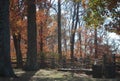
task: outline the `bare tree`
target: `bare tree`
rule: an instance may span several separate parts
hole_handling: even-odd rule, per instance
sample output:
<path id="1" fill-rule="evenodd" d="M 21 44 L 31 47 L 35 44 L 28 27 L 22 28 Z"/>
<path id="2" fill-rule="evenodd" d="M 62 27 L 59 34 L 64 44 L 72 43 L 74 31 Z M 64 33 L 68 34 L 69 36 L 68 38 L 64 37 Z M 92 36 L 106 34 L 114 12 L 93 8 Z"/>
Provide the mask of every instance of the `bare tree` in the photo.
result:
<path id="1" fill-rule="evenodd" d="M 71 31 L 70 44 L 71 58 L 71 62 L 75 61 L 74 60 L 74 47 L 75 37 L 75 33 L 78 25 L 79 15 L 79 3 L 74 3 L 74 10 L 72 22 L 72 27 Z M 76 22 L 75 20 L 76 18 Z"/>

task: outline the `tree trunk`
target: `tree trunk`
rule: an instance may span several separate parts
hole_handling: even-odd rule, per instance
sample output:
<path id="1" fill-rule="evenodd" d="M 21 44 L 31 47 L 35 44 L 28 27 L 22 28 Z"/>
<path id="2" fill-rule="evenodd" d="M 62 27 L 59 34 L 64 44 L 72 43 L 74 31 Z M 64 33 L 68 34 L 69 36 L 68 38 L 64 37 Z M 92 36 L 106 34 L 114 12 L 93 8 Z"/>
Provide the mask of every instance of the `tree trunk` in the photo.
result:
<path id="1" fill-rule="evenodd" d="M 71 36 L 70 43 L 71 57 L 71 63 L 74 62 L 74 46 L 75 38 L 74 40 L 75 36 L 75 33 L 77 28 L 79 17 L 79 13 L 78 15 L 79 11 L 79 3 L 78 3 L 73 7 L 75 7 L 74 12 L 73 18 L 72 27 Z M 75 21 L 74 20 L 76 14 L 76 21 Z M 75 23 L 74 25 L 74 21 Z"/>
<path id="2" fill-rule="evenodd" d="M 25 69 L 26 70 L 32 71 L 33 70 L 37 70 L 37 63 L 36 65 L 37 61 L 37 42 L 36 35 L 37 37 L 36 23 L 36 11 L 35 0 L 27 0 L 28 7 L 27 8 L 27 12 L 28 16 L 27 14 L 28 20 L 28 29 L 27 27 L 28 32 L 27 30 L 28 34 L 27 33 L 28 37 L 28 46 L 27 57 L 27 61 Z"/>
<path id="3" fill-rule="evenodd" d="M 95 28 L 95 37 L 94 41 L 95 47 L 95 59 L 99 58 L 98 57 L 97 52 L 98 48 L 97 41 L 97 28 Z"/>
<path id="4" fill-rule="evenodd" d="M 20 44 L 21 36 L 19 32 L 18 35 L 13 34 L 14 45 L 15 47 L 17 60 L 17 66 L 18 68 L 22 68 L 23 67 L 22 56 L 20 46 Z"/>
<path id="5" fill-rule="evenodd" d="M 80 57 L 82 57 L 82 43 L 81 36 L 81 32 L 79 32 L 79 38 L 80 48 L 79 46 L 80 52 Z"/>
<path id="6" fill-rule="evenodd" d="M 85 28 L 85 32 L 84 37 L 85 37 L 84 42 L 84 57 L 86 57 L 87 53 L 87 37 L 86 39 L 87 32 L 87 28 Z"/>
<path id="7" fill-rule="evenodd" d="M 64 37 L 64 44 L 65 54 L 67 54 L 67 41 L 66 34 L 66 30 L 64 29 L 65 32 Z"/>
<path id="8" fill-rule="evenodd" d="M 0 0 L 0 76 L 9 77 L 15 77 L 15 75 L 12 68 L 10 60 L 10 37 L 9 22 L 9 0 Z"/>
<path id="9" fill-rule="evenodd" d="M 40 52 L 43 52 L 43 24 L 41 22 L 40 27 L 40 31 L 39 29 L 40 37 Z"/>
<path id="10" fill-rule="evenodd" d="M 61 63 L 62 57 L 61 42 L 61 0 L 58 0 L 58 49 L 59 59 L 59 63 Z"/>
<path id="11" fill-rule="evenodd" d="M 73 45 L 74 41 L 74 36 L 73 38 L 74 34 L 73 36 L 74 32 L 73 33 L 74 29 L 73 31 L 74 27 L 74 21 L 75 23 L 74 19 L 76 14 L 76 10 L 75 12 L 76 9 L 74 4 L 74 9 L 72 21 L 72 27 L 71 31 L 70 44 L 70 51 L 71 55 L 70 53 L 71 63 L 73 62 L 74 54 L 74 43 Z"/>

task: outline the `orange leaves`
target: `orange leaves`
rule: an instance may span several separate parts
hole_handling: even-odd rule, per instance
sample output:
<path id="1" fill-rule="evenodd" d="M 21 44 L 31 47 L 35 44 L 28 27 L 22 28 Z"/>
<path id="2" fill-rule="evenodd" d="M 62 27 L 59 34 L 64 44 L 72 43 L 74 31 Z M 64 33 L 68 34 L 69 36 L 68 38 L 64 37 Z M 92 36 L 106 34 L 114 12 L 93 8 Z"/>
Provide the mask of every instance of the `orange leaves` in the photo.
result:
<path id="1" fill-rule="evenodd" d="M 19 0 L 11 0 L 11 2 L 15 3 L 13 4 L 18 3 Z"/>
<path id="2" fill-rule="evenodd" d="M 82 27 L 79 27 L 76 31 L 80 33 L 82 31 Z"/>
<path id="3" fill-rule="evenodd" d="M 87 7 L 86 0 L 82 0 L 82 4 L 85 9 L 87 9 L 88 5 Z M 89 1 L 90 0 L 88 0 L 88 1 Z"/>
<path id="4" fill-rule="evenodd" d="M 38 25 L 42 24 L 40 23 L 45 24 L 46 23 L 47 17 L 45 14 L 45 11 L 43 10 L 39 11 L 37 11 L 36 18 Z"/>
<path id="5" fill-rule="evenodd" d="M 10 7 L 11 9 L 15 8 L 16 2 L 17 4 L 19 0 L 10 0 Z M 17 7 L 17 6 L 16 5 L 16 7 Z"/>
<path id="6" fill-rule="evenodd" d="M 22 27 L 23 22 L 20 18 L 16 23 L 16 25 L 20 27 L 21 25 Z"/>
<path id="7" fill-rule="evenodd" d="M 22 18 L 24 17 L 22 17 L 23 13 L 21 11 L 20 7 L 24 5 L 19 6 L 19 0 L 10 0 L 10 26 L 13 33 L 15 32 L 18 33 L 16 32 L 21 32 L 23 29 L 25 25 L 26 27 L 26 20 Z M 24 11 L 24 10 L 23 9 L 23 11 Z"/>
<path id="8" fill-rule="evenodd" d="M 106 0 L 107 4 L 108 2 L 107 7 L 110 11 L 111 10 L 116 7 L 119 2 L 119 0 Z"/>

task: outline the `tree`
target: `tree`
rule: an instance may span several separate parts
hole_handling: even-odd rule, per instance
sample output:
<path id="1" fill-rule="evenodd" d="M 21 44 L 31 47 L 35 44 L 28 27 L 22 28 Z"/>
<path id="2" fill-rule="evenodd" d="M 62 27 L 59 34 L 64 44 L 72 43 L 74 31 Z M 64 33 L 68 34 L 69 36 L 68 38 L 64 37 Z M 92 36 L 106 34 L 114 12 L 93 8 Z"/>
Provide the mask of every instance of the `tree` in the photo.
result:
<path id="1" fill-rule="evenodd" d="M 97 33 L 97 28 L 95 28 L 94 32 L 95 34 L 94 41 L 95 53 L 95 58 L 98 58 L 98 50 L 97 52 L 98 48 L 97 36 L 98 38 Z"/>
<path id="2" fill-rule="evenodd" d="M 95 58 L 99 58 L 97 56 L 97 48 L 98 50 L 97 46 L 98 48 L 97 41 L 97 27 L 100 27 L 101 24 L 103 24 L 104 19 L 102 15 L 103 9 L 104 8 L 97 6 L 99 7 L 95 7 L 99 4 L 100 6 L 104 6 L 104 3 L 99 0 L 92 0 L 94 1 L 89 1 L 88 6 L 90 8 L 87 9 L 87 13 L 84 17 L 85 22 L 86 20 L 86 25 L 87 27 L 91 27 L 94 28 L 95 37 L 94 40 L 95 54 Z"/>
<path id="3" fill-rule="evenodd" d="M 60 60 L 62 60 L 62 56 L 61 43 L 61 0 L 58 0 L 58 51 L 59 57 L 59 62 L 62 62 Z"/>
<path id="4" fill-rule="evenodd" d="M 120 35 L 120 31 L 119 30 L 120 30 L 120 15 L 119 14 L 120 14 L 120 9 L 119 9 L 120 6 L 119 3 L 120 3 L 120 1 L 117 1 L 117 0 L 112 1 L 111 5 L 109 4 L 108 8 L 109 10 L 108 10 L 111 13 L 111 15 L 106 12 L 107 18 L 111 18 L 111 21 L 105 25 L 105 27 L 107 31 L 113 32 L 117 34 Z M 111 5 L 113 5 L 111 6 Z"/>
<path id="5" fill-rule="evenodd" d="M 120 32 L 117 30 L 119 30 L 120 22 L 120 14 L 119 16 L 120 12 L 119 14 L 120 10 L 119 11 L 120 4 L 119 6 L 120 1 L 118 0 L 105 0 L 101 2 L 101 0 L 92 0 L 94 1 L 89 1 L 88 6 L 88 11 L 87 9 L 89 17 L 87 16 L 87 17 L 86 21 L 90 23 L 87 23 L 90 25 L 92 21 L 93 22 L 95 22 L 91 19 L 93 18 L 96 22 L 96 24 L 100 22 L 101 20 L 101 18 L 103 22 L 103 19 L 102 19 L 104 17 L 104 19 L 109 18 L 113 19 L 111 20 L 113 21 L 108 24 L 109 27 L 105 28 L 108 30 L 112 32 L 114 32 L 118 34 L 120 34 Z M 90 14 L 94 14 L 95 15 L 91 18 L 89 18 L 93 15 Z M 90 20 L 91 22 L 89 22 Z"/>
<path id="6" fill-rule="evenodd" d="M 22 68 L 23 64 L 22 59 L 21 46 L 20 47 L 21 37 L 21 31 L 23 27 L 22 27 L 24 22 L 22 22 L 22 17 L 24 9 L 22 11 L 23 5 L 23 4 L 21 6 L 19 0 L 14 1 L 15 0 L 13 0 L 11 1 L 10 2 L 10 26 L 12 33 L 14 45 L 16 52 L 17 67 Z M 20 2 L 23 3 L 22 1 Z M 16 6 L 17 4 L 17 8 Z"/>
<path id="7" fill-rule="evenodd" d="M 21 38 L 21 34 L 19 33 L 17 34 L 13 33 L 13 39 L 16 52 L 17 62 L 17 66 L 18 68 L 22 68 L 23 67 L 22 56 L 20 44 Z"/>
<path id="8" fill-rule="evenodd" d="M 11 77 L 15 77 L 15 75 L 12 68 L 10 60 L 10 37 L 9 22 L 9 0 L 0 0 L 0 56 L 1 54 L 0 59 L 0 76 Z"/>
<path id="9" fill-rule="evenodd" d="M 27 0 L 27 7 L 28 5 L 27 10 L 28 25 L 27 30 L 28 40 L 28 44 L 27 59 L 26 68 L 24 69 L 29 70 L 37 70 L 37 65 L 36 67 L 37 59 L 37 41 L 36 36 L 37 38 L 36 25 L 36 11 L 35 0 Z"/>
<path id="10" fill-rule="evenodd" d="M 74 3 L 74 9 L 72 23 L 72 27 L 71 31 L 70 44 L 71 58 L 71 64 L 74 60 L 74 47 L 75 39 L 75 35 L 78 24 L 79 16 L 78 17 L 79 13 L 79 7 L 80 3 L 78 2 L 76 3 Z M 76 20 L 77 21 L 74 20 L 75 18 Z"/>

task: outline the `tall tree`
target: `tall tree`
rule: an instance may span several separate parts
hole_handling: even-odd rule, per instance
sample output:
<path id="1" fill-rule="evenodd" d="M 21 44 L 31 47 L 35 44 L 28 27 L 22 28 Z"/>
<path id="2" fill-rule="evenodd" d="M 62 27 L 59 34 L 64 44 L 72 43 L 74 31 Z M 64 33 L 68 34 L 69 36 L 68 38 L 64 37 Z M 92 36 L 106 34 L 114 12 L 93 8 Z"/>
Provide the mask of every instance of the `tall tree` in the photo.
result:
<path id="1" fill-rule="evenodd" d="M 72 28 L 71 33 L 70 44 L 71 58 L 71 62 L 75 61 L 74 60 L 74 49 L 75 37 L 75 33 L 78 25 L 79 15 L 79 4 L 81 3 L 78 2 L 76 3 L 74 3 L 74 10 L 72 22 Z M 76 20 L 77 21 L 74 20 L 75 18 Z"/>
<path id="2" fill-rule="evenodd" d="M 37 70 L 37 65 L 36 67 L 37 59 L 37 42 L 36 35 L 37 37 L 36 26 L 36 11 L 35 0 L 27 0 L 27 7 L 28 5 L 27 10 L 28 25 L 27 31 L 28 39 L 28 44 L 27 59 L 26 68 L 24 69 L 29 70 Z"/>
<path id="3" fill-rule="evenodd" d="M 9 22 L 9 0 L 0 0 L 0 76 L 13 77 L 15 77 L 15 75 L 12 68 L 10 60 L 10 37 Z"/>
<path id="4" fill-rule="evenodd" d="M 20 47 L 21 35 L 22 25 L 24 24 L 20 23 L 18 23 L 22 21 L 22 18 L 21 18 L 23 14 L 23 9 L 24 11 L 23 6 L 24 5 L 22 4 L 21 5 L 19 0 L 13 1 L 15 0 L 11 0 L 10 3 L 10 27 L 12 31 L 14 45 L 16 52 L 17 67 L 22 68 L 23 65 L 22 60 L 21 45 Z M 21 3 L 24 3 L 22 1 L 22 0 L 21 0 Z M 16 5 L 20 5 L 18 6 L 16 8 Z"/>
<path id="5" fill-rule="evenodd" d="M 97 46 L 98 48 L 97 41 L 97 28 L 98 26 L 99 28 L 102 23 L 103 25 L 104 19 L 102 15 L 103 9 L 102 7 L 97 8 L 99 7 L 95 7 L 98 5 L 99 3 L 99 5 L 104 7 L 104 3 L 102 2 L 100 1 L 102 0 L 93 0 L 93 2 L 91 1 L 89 1 L 88 6 L 90 8 L 87 9 L 87 13 L 84 18 L 86 22 L 86 26 L 89 27 L 90 27 L 94 28 L 95 32 L 94 30 L 95 35 L 94 39 L 95 53 L 95 58 L 99 57 L 97 55 Z"/>
<path id="6" fill-rule="evenodd" d="M 21 34 L 19 33 L 16 35 L 14 32 L 13 35 L 13 39 L 16 52 L 17 62 L 17 66 L 18 68 L 22 68 L 23 67 L 22 56 L 20 44 L 21 38 Z"/>
<path id="7" fill-rule="evenodd" d="M 59 60 L 60 63 L 60 60 L 62 60 L 62 56 L 61 43 L 61 0 L 58 0 L 58 48 Z"/>

